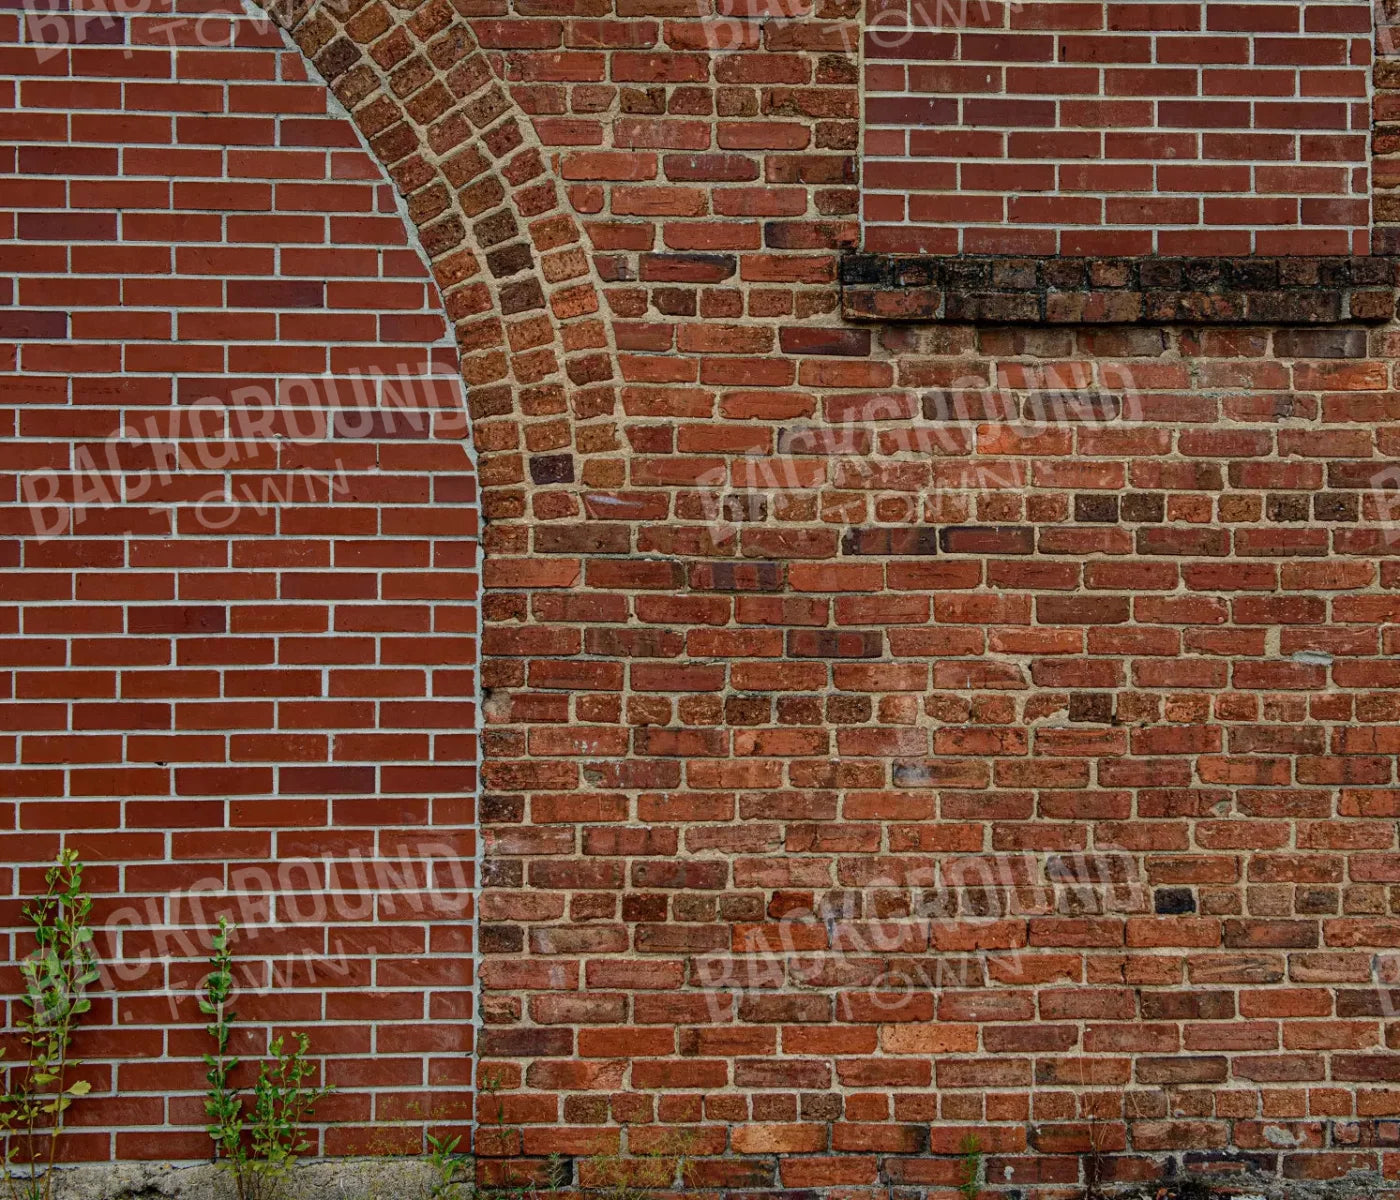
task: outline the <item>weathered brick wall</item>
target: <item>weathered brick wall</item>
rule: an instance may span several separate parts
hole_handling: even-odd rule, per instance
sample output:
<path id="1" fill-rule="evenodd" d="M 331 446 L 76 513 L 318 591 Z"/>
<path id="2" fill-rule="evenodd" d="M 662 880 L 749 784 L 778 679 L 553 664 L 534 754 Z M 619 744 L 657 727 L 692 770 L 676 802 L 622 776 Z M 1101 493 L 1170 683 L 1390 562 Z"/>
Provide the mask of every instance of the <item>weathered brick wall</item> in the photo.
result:
<path id="1" fill-rule="evenodd" d="M 1370 217 L 1368 150 L 1372 16 L 1369 0 L 1316 3 L 983 3 L 978 0 L 883 0 L 873 4 L 865 39 L 864 219 L 867 249 L 905 252 L 1027 254 L 1295 254 L 1366 253 Z"/>
<path id="2" fill-rule="evenodd" d="M 954 1183 L 957 1144 L 980 1131 L 998 1181 L 1075 1183 L 1090 1142 L 1121 1152 L 1114 1173 L 1150 1177 L 1166 1151 L 1201 1157 L 1234 1148 L 1253 1166 L 1302 1178 L 1380 1163 L 1369 1122 L 1394 1112 L 1387 993 L 1375 985 L 1372 956 L 1394 941 L 1395 829 L 1386 507 L 1370 483 L 1395 453 L 1377 416 L 1388 403 L 1390 335 L 1359 330 L 1017 330 L 956 328 L 830 334 L 763 387 L 669 387 L 690 416 L 637 424 L 659 442 L 743 436 L 743 446 L 633 458 L 648 480 L 773 471 L 760 520 L 638 529 L 647 559 L 566 558 L 553 588 L 487 596 L 491 615 L 540 613 L 514 642 L 533 726 L 510 762 L 493 733 L 484 813 L 494 846 L 483 907 L 484 1069 L 504 1081 L 506 1122 L 527 1122 L 523 1142 L 479 1134 L 479 1150 L 541 1152 L 558 1142 L 553 1121 L 605 1127 L 566 1146 L 610 1144 L 626 1122 L 634 1149 L 664 1139 L 650 1123 L 691 1125 L 704 1151 L 732 1155 L 695 1168 L 705 1184 Z M 764 415 L 722 425 L 696 417 L 761 403 Z M 671 511 L 699 502 L 685 484 L 672 486 Z"/>
<path id="3" fill-rule="evenodd" d="M 1047 1195 L 1194 1166 L 1303 1180 L 1398 1170 L 1390 957 L 1397 933 L 1391 497 L 1397 464 L 1393 328 L 1350 321 L 1327 327 L 843 322 L 837 262 L 857 242 L 858 12 L 835 1 L 802 11 L 639 3 L 390 7 L 373 1 L 278 10 L 406 199 L 408 218 L 354 228 L 353 241 L 407 272 L 414 225 L 440 294 L 460 354 L 484 511 L 479 1048 L 470 1056 L 471 953 L 459 920 L 351 921 L 352 987 L 309 981 L 250 1014 L 307 1021 L 343 1093 L 325 1107 L 325 1150 L 417 1148 L 425 1126 L 459 1126 L 476 1070 L 479 1169 L 490 1180 L 543 1171 L 546 1155 L 686 1150 L 692 1185 L 842 1189 L 951 1186 L 969 1131 L 988 1149 L 987 1183 Z M 30 512 L 11 517 L 23 585 L 74 588 L 12 611 L 14 775 L 60 789 L 14 806 L 15 892 L 28 889 L 83 792 L 105 831 L 69 839 L 98 859 L 101 889 L 158 895 L 207 873 L 291 853 L 340 853 L 408 826 L 465 841 L 473 810 L 470 466 L 460 424 L 442 414 L 436 440 L 370 426 L 353 509 L 380 523 L 348 532 L 334 523 L 347 502 L 278 510 L 245 535 L 159 526 L 166 621 L 187 611 L 314 624 L 185 635 L 128 623 L 149 606 L 111 593 L 141 573 L 85 561 L 83 537 L 35 538 Z M 113 655 L 164 654 L 170 737 L 203 698 L 200 755 L 223 809 L 198 808 L 169 773 L 114 787 L 147 710 L 111 709 L 95 773 L 76 760 L 87 695 L 36 705 L 25 654 L 61 645 L 42 678 L 82 683 L 73 653 L 91 637 Z M 169 1052 L 196 1089 L 197 1016 L 141 997 L 141 1022 L 99 1011 L 96 1125 L 177 1131 L 94 1136 L 78 1153 L 200 1155 L 202 1115 L 189 1092 L 156 1117 Z M 309 665 L 326 678 L 357 653 L 373 705 L 336 717 L 373 752 L 348 760 L 331 740 L 241 742 L 225 659 L 246 644 L 261 653 L 248 736 L 283 739 Z M 78 387 L 42 403 L 26 378 L 12 456 L 38 441 L 61 471 L 94 424 L 46 425 L 79 404 Z M 65 48 L 63 62 L 103 84 L 102 112 L 132 107 L 127 24 L 112 45 Z M 259 161 L 257 235 L 285 277 L 298 245 L 273 222 L 297 194 Z M 95 337 L 19 324 L 18 374 L 90 340 L 146 344 L 149 326 Z M 343 151 L 360 198 L 384 192 L 341 119 L 321 116 L 323 184 Z M 282 65 L 261 85 L 219 84 L 219 105 L 273 96 L 298 61 L 269 35 L 235 54 Z M 385 283 L 351 307 L 378 323 L 350 339 L 316 326 L 319 352 L 384 337 Z M 217 365 L 160 364 L 152 378 L 233 374 L 238 336 L 216 324 Z M 226 164 L 242 127 L 279 131 L 308 117 L 259 113 L 204 134 Z M 73 259 L 33 272 L 18 257 L 17 321 L 37 307 L 31 274 L 78 287 Z M 42 206 L 65 211 L 96 160 L 83 151 Z M 66 611 L 122 625 L 62 639 L 48 623 Z M 59 90 L 71 113 L 47 140 L 78 141 L 87 102 Z M 160 801 L 148 851 L 117 831 Z M 12 207 L 35 210 L 34 167 L 19 158 Z M 174 814 L 186 814 L 197 862 L 175 866 Z M 233 771 L 257 771 L 258 823 L 245 814 Z M 97 143 L 128 153 L 137 136 L 121 117 Z M 259 594 L 238 552 L 275 556 Z M 328 589 L 285 613 L 304 573 Z M 115 547 L 132 509 L 120 506 L 101 528 Z M 317 238 L 349 260 L 333 214 Z M 378 775 L 303 776 L 311 761 Z M 191 94 L 158 111 L 202 121 Z M 405 474 L 415 483 L 402 501 L 375 490 Z M 410 342 L 422 354 L 444 326 L 424 322 Z M 37 76 L 34 49 L 10 49 L 11 61 Z M 119 233 L 133 203 L 103 200 Z M 141 663 L 102 664 L 98 687 Z M 76 592 L 100 568 L 100 605 Z M 307 936 L 294 926 L 249 953 Z M 259 374 L 337 370 L 269 364 Z"/>

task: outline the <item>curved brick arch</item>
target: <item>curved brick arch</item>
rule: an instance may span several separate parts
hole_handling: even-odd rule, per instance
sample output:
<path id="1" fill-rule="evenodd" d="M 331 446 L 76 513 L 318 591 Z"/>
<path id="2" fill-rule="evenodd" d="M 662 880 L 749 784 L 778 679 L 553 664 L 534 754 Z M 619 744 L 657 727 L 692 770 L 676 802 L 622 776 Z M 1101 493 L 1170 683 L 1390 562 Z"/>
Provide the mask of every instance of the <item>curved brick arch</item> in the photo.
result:
<path id="1" fill-rule="evenodd" d="M 193 253 L 200 221 L 231 241 L 272 246 L 264 286 L 275 291 L 258 364 L 274 397 L 298 403 L 277 380 L 316 371 L 310 348 L 299 343 L 326 342 L 324 366 L 374 369 L 396 342 L 435 341 L 443 328 L 424 310 L 398 315 L 394 271 L 381 269 L 378 296 L 366 293 L 354 303 L 387 312 L 370 321 L 368 338 L 346 330 L 348 318 L 314 311 L 289 335 L 296 309 L 338 308 L 331 295 L 372 238 L 401 220 L 380 176 L 350 159 L 366 143 L 406 202 L 441 297 L 421 285 L 422 308 L 445 311 L 458 353 L 430 346 L 432 370 L 458 363 L 480 470 L 467 460 L 464 423 L 439 416 L 429 427 L 398 428 L 402 404 L 370 417 L 330 414 L 324 432 L 344 441 L 351 501 L 373 529 L 283 507 L 263 515 L 261 525 L 245 513 L 218 530 L 228 567 L 275 572 L 260 626 L 239 603 L 256 597 L 191 575 L 218 545 L 183 541 L 184 527 L 137 526 L 137 533 L 177 535 L 164 555 L 146 559 L 168 570 L 172 600 L 189 590 L 203 606 L 170 604 L 157 613 L 144 602 L 158 598 L 116 588 L 115 610 L 134 603 L 112 631 L 167 637 L 173 659 L 208 666 L 220 677 L 217 700 L 229 700 L 217 657 L 221 634 L 262 630 L 270 643 L 268 668 L 259 687 L 292 705 L 320 665 L 330 692 L 286 722 L 275 699 L 267 715 L 238 725 L 238 704 L 206 714 L 209 729 L 231 719 L 236 732 L 224 733 L 224 749 L 183 758 L 177 745 L 160 749 L 171 760 L 191 763 L 170 783 L 170 800 L 189 796 L 200 772 L 230 809 L 178 818 L 145 803 L 154 786 L 135 761 L 153 746 L 129 747 L 124 733 L 102 784 L 102 752 L 73 738 L 44 752 L 60 764 L 56 782 L 45 771 L 21 771 L 37 802 L 77 795 L 89 806 L 65 819 L 84 852 L 115 865 L 95 874 L 99 894 L 125 887 L 138 897 L 144 889 L 177 889 L 188 877 L 191 860 L 228 874 L 239 862 L 255 875 L 261 853 L 393 855 L 395 833 L 427 825 L 453 847 L 469 845 L 474 820 L 476 695 L 474 606 L 459 620 L 438 616 L 416 625 L 418 608 L 470 595 L 478 566 L 475 531 L 459 523 L 468 508 L 500 521 L 495 537 L 502 554 L 529 552 L 510 527 L 512 519 L 557 520 L 581 515 L 572 486 L 587 477 L 575 455 L 612 449 L 613 360 L 592 264 L 529 122 L 512 109 L 464 20 L 439 4 L 410 13 L 366 5 L 338 20 L 328 8 L 274 14 L 281 30 L 177 4 L 175 20 L 141 16 L 129 28 L 102 15 L 57 21 L 53 46 L 73 47 L 16 57 L 22 72 L 32 64 L 34 106 L 113 108 L 111 123 L 98 129 L 112 145 L 94 153 L 87 145 L 69 151 L 23 150 L 19 172 L 156 176 L 143 192 L 111 190 L 111 217 L 102 217 L 120 237 L 134 221 L 147 221 L 140 239 L 168 238 L 170 255 Z M 312 1025 L 313 1043 L 342 1087 L 318 1115 L 331 1124 L 317 1147 L 327 1153 L 418 1149 L 427 1122 L 458 1122 L 471 1110 L 471 1011 L 454 993 L 471 984 L 470 944 L 455 922 L 399 925 L 396 917 L 367 940 L 352 935 L 350 980 L 376 989 L 356 1008 L 331 978 L 312 1007 L 317 980 L 298 976 L 292 992 L 243 1007 L 254 1027 L 284 1018 Z M 111 1123 L 109 1135 L 79 1134 L 68 1151 L 78 1158 L 202 1158 L 202 1116 L 185 1086 L 124 1060 L 127 1052 L 183 1059 L 199 1050 L 178 1013 L 168 1031 L 154 1001 L 128 1002 L 151 1025 L 127 1040 L 97 1029 L 86 1053 L 108 1073 L 98 1083 L 92 1119 Z M 188 302 L 202 308 L 258 308 L 249 285 L 222 276 L 259 275 L 261 253 L 242 244 L 208 250 L 202 268 L 219 292 L 195 295 Z M 242 337 L 230 325 L 239 311 L 179 314 L 196 282 L 165 285 L 186 357 L 155 357 L 152 370 L 201 372 L 192 340 Z M 74 244 L 109 236 L 65 189 L 12 194 L 11 205 L 52 207 L 51 229 L 19 235 Z M 358 647 L 371 642 L 376 666 L 419 670 L 437 681 L 417 692 L 391 680 L 382 694 L 338 690 L 337 671 L 326 665 L 343 647 L 348 672 Z M 71 542 L 58 549 L 34 550 L 20 541 L 16 561 L 24 567 L 73 569 L 74 587 L 90 588 L 89 569 L 123 564 Z M 313 132 L 302 114 L 316 114 L 322 80 L 307 81 L 298 47 L 351 115 L 362 142 Z M 346 605 L 345 619 L 328 628 L 320 653 L 299 644 L 316 632 L 299 624 L 295 603 Z M 171 187 L 187 229 L 122 215 Z M 288 471 L 338 464 L 339 444 L 286 450 Z M 335 964 L 334 928 L 304 948 L 295 935 L 271 937 L 287 953 L 325 954 Z M 12 860 L 39 864 L 58 835 L 13 839 Z M 63 336 L 49 317 L 27 317 L 4 331 L 13 338 Z M 144 845 L 147 819 L 176 830 L 164 864 Z M 266 532 L 300 536 L 259 554 L 233 549 L 233 541 Z M 383 622 L 357 611 L 365 571 L 387 605 Z M 51 60 L 89 90 L 41 95 Z M 318 735 L 352 742 L 353 767 L 328 743 L 324 768 L 307 742 Z M 141 794 L 141 807 L 111 815 L 87 797 Z M 43 346 L 26 346 L 20 370 L 62 370 Z M 405 1026 L 400 1001 L 416 995 L 430 1024 L 421 1034 Z M 401 1069 L 416 1062 L 432 1092 L 403 1097 Z M 220 349 L 227 373 L 253 370 L 253 351 Z M 168 919 L 177 928 L 206 925 L 210 912 L 183 906 Z M 76 437 L 78 430 L 37 411 L 17 421 L 51 426 L 55 438 Z M 159 143 L 161 121 L 180 150 L 132 150 L 123 141 Z M 374 1046 L 358 1043 L 344 1022 L 359 1020 L 376 1026 Z M 221 403 L 250 380 L 227 378 L 207 391 Z M 302 247 L 308 221 L 330 232 L 324 248 Z M 507 558 L 499 567 L 514 582 L 524 581 L 533 565 Z M 61 140 L 41 118 L 18 141 Z M 97 539 L 132 530 L 120 511 L 97 531 Z M 118 403 L 150 403 L 129 380 L 117 389 Z M 92 719 L 76 697 L 63 703 L 65 722 Z M 324 188 L 297 155 L 328 160 Z M 13 707 L 14 730 L 33 732 L 34 716 Z M 152 1088 L 173 1091 L 168 1111 L 143 1094 Z M 30 756 L 23 734 L 13 740 L 21 768 Z M 113 319 L 111 338 L 141 337 Z M 342 543 L 358 534 L 380 535 L 385 543 Z M 173 416 L 164 426 L 174 437 L 189 431 Z M 422 275 L 415 251 L 398 265 Z M 415 747 L 403 728 L 429 731 Z M 252 939 L 244 952 L 263 954 L 264 941 Z M 21 276 L 30 267 L 23 255 L 11 258 Z M 342 703 L 343 720 L 319 711 Z M 399 959 L 426 955 L 408 972 Z M 126 872 L 145 870 L 133 891 Z M 235 237 L 223 222 L 234 220 L 244 232 Z M 293 49 L 283 50 L 283 34 L 293 34 Z"/>
<path id="2" fill-rule="evenodd" d="M 523 517 L 552 520 L 582 515 L 568 487 L 587 473 L 575 457 L 613 448 L 608 428 L 590 437 L 575 425 L 612 414 L 614 365 L 607 324 L 601 315 L 597 279 L 580 228 L 527 120 L 511 103 L 466 19 L 445 0 L 404 8 L 372 0 L 356 4 L 272 4 L 266 10 L 294 39 L 351 114 L 408 204 L 456 330 L 482 474 L 484 516 L 490 521 Z"/>

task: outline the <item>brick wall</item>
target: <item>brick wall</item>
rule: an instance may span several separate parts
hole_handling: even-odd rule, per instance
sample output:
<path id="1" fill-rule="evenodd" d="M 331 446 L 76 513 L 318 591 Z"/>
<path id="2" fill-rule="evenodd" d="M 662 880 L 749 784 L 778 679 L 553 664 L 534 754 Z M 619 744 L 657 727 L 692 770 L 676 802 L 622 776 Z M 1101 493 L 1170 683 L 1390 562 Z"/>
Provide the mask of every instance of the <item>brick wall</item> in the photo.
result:
<path id="1" fill-rule="evenodd" d="M 226 204 L 240 129 L 322 131 L 319 170 L 381 217 L 353 231 L 368 280 L 392 263 L 421 290 L 409 346 L 428 355 L 450 324 L 460 355 L 483 510 L 479 944 L 455 917 L 293 923 L 246 952 L 350 943 L 350 979 L 315 977 L 247 1011 L 306 1023 L 342 1092 L 322 1110 L 326 1151 L 416 1149 L 426 1127 L 462 1128 L 477 1080 L 475 1147 L 483 1179 L 520 1179 L 564 1153 L 575 1181 L 597 1181 L 596 1154 L 686 1151 L 692 1186 L 867 1191 L 956 1185 L 964 1136 L 981 1137 L 988 1184 L 1042 1197 L 1191 1170 L 1255 1173 L 1291 1186 L 1348 1175 L 1375 1195 L 1399 1172 L 1391 957 L 1398 933 L 1392 492 L 1397 466 L 1393 325 L 858 323 L 841 320 L 837 262 L 856 242 L 859 77 L 850 8 L 681 10 L 665 2 L 568 9 L 287 5 L 276 13 L 368 140 L 381 177 L 318 90 L 297 79 L 298 57 L 250 25 L 217 102 L 274 105 L 206 131 Z M 137 503 L 101 512 L 101 524 L 45 541 L 22 506 L 9 520 L 23 586 L 73 588 L 12 610 L 14 776 L 50 790 L 14 806 L 12 894 L 28 889 L 62 829 L 95 860 L 105 908 L 280 858 L 446 837 L 466 859 L 474 810 L 471 462 L 450 405 L 430 438 L 332 424 L 325 451 L 360 452 L 351 500 L 280 507 L 244 533 L 141 521 L 164 566 L 114 572 Z M 200 1156 L 196 1013 L 135 989 L 132 1021 L 104 1008 L 84 1050 L 99 1066 L 81 1156 Z M 6 453 L 49 447 L 25 472 L 69 469 L 93 422 L 54 423 L 82 402 L 74 343 L 148 344 L 150 324 L 88 338 L 76 324 L 30 325 L 36 276 L 82 287 L 73 259 L 40 271 L 16 259 L 20 422 Z M 183 356 L 146 372 L 172 390 L 139 406 L 169 415 L 182 380 L 242 375 L 228 292 L 253 260 L 241 248 L 211 304 L 148 306 L 208 312 L 218 359 L 197 372 Z M 364 334 L 330 337 L 336 283 L 319 269 L 314 345 L 325 361 L 259 367 L 263 377 L 336 371 L 343 344 L 383 341 L 391 288 L 377 281 L 352 308 Z M 128 57 L 138 21 L 61 60 L 103 87 L 103 112 L 132 108 L 134 60 L 181 74 L 183 52 Z M 96 158 L 85 152 L 42 176 L 19 158 L 11 207 L 67 221 Z M 288 285 L 294 189 L 264 158 L 249 166 L 262 211 L 251 227 Z M 329 680 L 354 653 L 372 705 L 338 710 L 331 742 L 310 667 Z M 63 83 L 61 117 L 44 140 L 22 81 L 26 143 L 77 141 L 90 112 Z M 223 210 L 170 193 L 155 245 L 178 256 L 189 220 Z M 324 202 L 309 210 L 338 270 L 352 240 Z M 160 717 L 202 758 L 146 762 Z M 148 669 L 168 692 L 100 712 Z M 174 948 L 162 984 L 192 981 L 194 945 Z M 96 143 L 130 153 L 129 112 Z M 166 112 L 189 125 L 206 113 L 188 92 Z M 169 596 L 117 596 L 151 571 Z M 24 687 L 109 688 L 38 702 Z M 205 923 L 180 899 L 160 919 L 193 928 Z M 197 244 L 233 242 L 233 211 Z M 41 78 L 34 49 L 9 49 L 10 62 Z M 212 772 L 199 799 L 179 786 L 188 770 Z M 73 380 L 42 401 L 34 371 Z M 36 243 L 72 256 L 95 234 Z M 405 196 L 406 221 L 383 198 L 385 177 Z M 115 234 L 134 204 L 104 199 Z M 156 1114 L 176 1069 L 188 1088 Z M 91 641 L 116 662 L 70 659 Z M 412 228 L 438 288 L 424 289 Z M 480 966 L 475 1057 L 469 993 Z M 347 509 L 379 523 L 346 532 Z"/>
<path id="2" fill-rule="evenodd" d="M 217 913 L 240 923 L 242 1049 L 260 1055 L 272 1028 L 308 1027 L 337 1092 L 320 1113 L 340 1123 L 315 1144 L 326 1152 L 421 1147 L 425 1086 L 453 1086 L 440 1111 L 469 1111 L 472 881 L 479 582 L 477 492 L 454 349 L 437 287 L 379 165 L 275 26 L 194 7 L 122 17 L 29 14 L 30 48 L 15 46 L 19 13 L 6 14 L 3 194 L 4 487 L 3 737 L 6 950 L 18 946 L 19 898 L 33 894 L 61 842 L 84 855 L 105 925 L 103 990 L 75 1047 L 100 1099 L 75 1107 L 67 1153 L 85 1158 L 206 1158 L 203 1019 L 192 999 Z M 5 995 L 19 991 L 14 955 L 6 955 Z"/>
<path id="3" fill-rule="evenodd" d="M 875 5 L 865 37 L 863 217 L 867 249 L 942 253 L 1239 255 L 1366 253 L 1370 220 L 1368 150 L 1372 7 L 1364 0 L 1312 4 L 1222 3 L 957 3 L 900 0 Z"/>
<path id="4" fill-rule="evenodd" d="M 998 1183 L 1077 1185 L 1090 1147 L 1113 1148 L 1115 1178 L 1157 1176 L 1170 1152 L 1304 1178 L 1381 1165 L 1375 1122 L 1395 1106 L 1387 990 L 1374 984 L 1372 956 L 1394 940 L 1394 763 L 1385 651 L 1392 575 L 1374 478 L 1393 454 L 1374 422 L 1390 386 L 1389 337 L 1360 331 L 1014 330 L 955 328 L 817 337 L 766 386 L 674 385 L 664 392 L 692 416 L 635 423 L 672 451 L 632 459 L 659 514 L 663 487 L 676 511 L 698 498 L 660 473 L 775 478 L 735 521 L 636 530 L 647 558 L 575 558 L 550 589 L 487 596 L 493 612 L 540 613 L 515 642 L 528 735 L 489 739 L 487 820 L 494 848 L 483 909 L 484 1067 L 505 1083 L 505 1123 L 525 1122 L 524 1140 L 480 1131 L 479 1153 L 545 1153 L 571 1124 L 565 1147 L 647 1146 L 666 1145 L 662 1126 L 685 1125 L 706 1153 L 697 1181 L 728 1186 L 952 1185 L 962 1137 L 981 1135 Z M 683 452 L 684 441 L 743 436 L 743 445 Z M 699 422 L 743 405 L 756 416 Z"/>

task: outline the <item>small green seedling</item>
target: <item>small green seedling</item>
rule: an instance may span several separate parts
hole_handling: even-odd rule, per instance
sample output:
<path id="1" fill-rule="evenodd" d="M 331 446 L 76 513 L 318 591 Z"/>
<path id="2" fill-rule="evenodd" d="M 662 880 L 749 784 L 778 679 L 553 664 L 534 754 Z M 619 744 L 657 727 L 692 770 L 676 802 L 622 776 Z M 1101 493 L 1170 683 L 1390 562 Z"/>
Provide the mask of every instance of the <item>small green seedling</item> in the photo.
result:
<path id="1" fill-rule="evenodd" d="M 961 1169 L 962 1178 L 958 1186 L 958 1190 L 966 1200 L 975 1200 L 979 1194 L 982 1171 L 983 1152 L 980 1141 L 976 1134 L 968 1134 L 961 1143 Z"/>

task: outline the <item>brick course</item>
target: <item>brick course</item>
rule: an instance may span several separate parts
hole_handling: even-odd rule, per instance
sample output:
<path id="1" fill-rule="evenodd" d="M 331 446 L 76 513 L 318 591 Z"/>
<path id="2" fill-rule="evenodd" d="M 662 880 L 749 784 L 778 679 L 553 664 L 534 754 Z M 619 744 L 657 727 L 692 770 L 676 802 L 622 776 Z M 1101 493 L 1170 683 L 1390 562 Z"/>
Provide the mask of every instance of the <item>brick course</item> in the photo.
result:
<path id="1" fill-rule="evenodd" d="M 842 313 L 849 320 L 974 321 L 1040 325 L 1123 325 L 1189 322 L 1199 325 L 1268 325 L 1284 321 L 1323 325 L 1349 321 L 1385 323 L 1396 317 L 1397 263 L 1381 257 L 1347 258 L 1287 257 L 1101 259 L 1057 256 L 1045 259 L 987 256 L 850 255 L 841 263 Z"/>
<path id="2" fill-rule="evenodd" d="M 342 1091 L 321 1110 L 323 1151 L 418 1151 L 426 1130 L 470 1128 L 483 1179 L 539 1174 L 548 1156 L 686 1151 L 697 1188 L 944 1191 L 958 1183 L 963 1137 L 980 1135 L 989 1185 L 1049 1197 L 1188 1170 L 1255 1173 L 1289 1186 L 1348 1174 L 1376 1195 L 1397 1175 L 1392 953 L 1397 933 L 1393 497 L 1399 475 L 1395 324 L 1106 324 L 846 322 L 837 264 L 857 243 L 858 24 L 849 8 L 475 5 L 369 3 L 276 11 L 351 118 L 336 115 L 272 28 L 236 19 L 234 49 L 170 48 L 137 18 L 49 56 L 12 44 L 10 330 L 9 672 L 10 917 L 64 831 L 91 858 L 106 912 L 152 897 L 123 950 L 160 947 L 150 928 L 200 929 L 214 911 L 170 891 L 295 854 L 340 864 L 427 834 L 468 864 L 483 835 L 478 920 L 375 911 L 374 920 L 292 923 L 248 943 L 250 954 L 348 950 L 349 975 L 304 977 L 245 1008 L 257 1025 L 305 1025 Z M 167 506 L 188 491 L 92 510 L 77 533 L 38 538 L 22 475 L 74 469 L 137 414 L 181 425 L 188 401 L 248 376 L 295 378 L 383 360 L 386 341 L 413 359 L 460 362 L 475 464 L 453 388 L 417 426 L 377 391 L 367 413 L 327 403 L 327 435 L 248 469 L 278 474 L 352 455 L 349 501 L 282 504 L 216 534 Z M 78 1157 L 202 1157 L 198 1014 L 129 985 L 82 1036 L 96 1084 Z M 199 948 L 168 941 L 159 984 L 188 987 Z M 281 885 L 288 918 L 322 880 Z M 485 553 L 476 626 L 478 478 Z"/>

